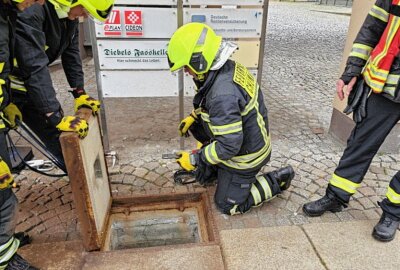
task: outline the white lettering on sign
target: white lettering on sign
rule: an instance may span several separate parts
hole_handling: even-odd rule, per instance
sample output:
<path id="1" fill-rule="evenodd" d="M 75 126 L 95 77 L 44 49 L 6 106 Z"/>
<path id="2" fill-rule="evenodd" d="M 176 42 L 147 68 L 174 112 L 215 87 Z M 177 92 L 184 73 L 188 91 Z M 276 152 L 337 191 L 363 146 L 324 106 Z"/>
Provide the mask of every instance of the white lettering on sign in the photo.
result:
<path id="1" fill-rule="evenodd" d="M 105 36 L 120 36 L 122 33 L 121 21 L 120 10 L 112 10 L 112 11 L 109 17 L 106 21 L 104 27 L 104 32 Z"/>
<path id="2" fill-rule="evenodd" d="M 143 34 L 142 13 L 142 11 L 138 10 L 126 10 L 124 11 L 125 17 L 125 27 L 126 35 L 129 36 L 142 36 Z"/>

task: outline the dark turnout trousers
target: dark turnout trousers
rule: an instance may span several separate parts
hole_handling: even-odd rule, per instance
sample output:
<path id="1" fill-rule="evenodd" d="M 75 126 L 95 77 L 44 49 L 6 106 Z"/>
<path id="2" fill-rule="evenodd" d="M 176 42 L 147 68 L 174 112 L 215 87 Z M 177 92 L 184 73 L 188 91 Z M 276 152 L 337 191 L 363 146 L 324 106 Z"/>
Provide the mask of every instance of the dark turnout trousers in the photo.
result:
<path id="1" fill-rule="evenodd" d="M 395 103 L 380 95 L 372 93 L 368 99 L 367 106 L 367 117 L 360 123 L 355 126 L 347 142 L 347 146 L 333 175 L 327 188 L 327 192 L 332 193 L 344 203 L 348 203 L 351 197 L 356 191 L 363 179 L 368 169 L 373 158 L 389 133 L 400 119 L 400 103 Z M 380 204 L 384 212 L 399 218 L 400 218 L 400 171 L 390 181 L 386 197 Z"/>

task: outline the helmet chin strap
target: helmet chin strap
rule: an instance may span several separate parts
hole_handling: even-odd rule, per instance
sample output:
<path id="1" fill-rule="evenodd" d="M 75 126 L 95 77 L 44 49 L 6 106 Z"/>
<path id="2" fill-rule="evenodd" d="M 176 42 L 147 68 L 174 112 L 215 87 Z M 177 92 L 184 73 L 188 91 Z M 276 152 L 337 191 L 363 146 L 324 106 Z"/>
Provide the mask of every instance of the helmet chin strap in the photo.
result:
<path id="1" fill-rule="evenodd" d="M 70 7 L 65 6 L 61 4 L 57 3 L 57 1 L 53 0 L 48 0 L 54 7 L 56 12 L 59 19 L 67 18 L 68 16 L 69 10 L 70 12 Z"/>
<path id="2" fill-rule="evenodd" d="M 205 74 L 197 74 L 196 77 L 197 75 L 197 80 L 201 82 L 204 82 L 206 77 Z"/>

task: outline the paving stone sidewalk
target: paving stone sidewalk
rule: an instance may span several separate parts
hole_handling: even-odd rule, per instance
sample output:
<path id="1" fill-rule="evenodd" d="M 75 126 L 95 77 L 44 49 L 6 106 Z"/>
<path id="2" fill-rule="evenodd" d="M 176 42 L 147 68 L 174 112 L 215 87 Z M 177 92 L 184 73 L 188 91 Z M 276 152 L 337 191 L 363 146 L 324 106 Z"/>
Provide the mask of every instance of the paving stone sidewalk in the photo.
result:
<path id="1" fill-rule="evenodd" d="M 337 76 L 350 17 L 337 14 L 329 14 L 312 11 L 315 7 L 315 3 L 270 2 L 262 84 L 265 99 L 268 105 L 273 146 L 271 162 L 262 170 L 266 172 L 290 164 L 295 168 L 296 175 L 291 188 L 268 203 L 244 215 L 231 217 L 222 215 L 213 207 L 214 216 L 219 230 L 235 228 L 246 228 L 303 224 L 319 222 L 337 222 L 379 218 L 380 212 L 376 202 L 384 196 L 390 179 L 400 168 L 400 155 L 378 154 L 374 160 L 359 191 L 344 212 L 334 214 L 330 213 L 318 218 L 309 218 L 304 216 L 301 209 L 303 203 L 320 197 L 324 192 L 330 176 L 334 170 L 344 148 L 327 133 L 331 116 L 335 81 Z M 111 150 L 117 150 L 120 155 L 119 163 L 110 170 L 113 196 L 121 196 L 143 194 L 152 194 L 199 190 L 201 186 L 174 186 L 171 175 L 178 167 L 172 160 L 161 160 L 161 154 L 170 152 L 179 148 L 176 126 L 178 122 L 178 103 L 176 98 L 136 98 L 126 110 L 132 115 L 133 126 L 127 126 L 119 122 L 121 129 L 110 130 Z M 17 230 L 28 231 L 37 243 L 42 242 L 80 239 L 79 229 L 70 187 L 67 178 L 50 178 L 28 171 L 24 171 L 16 178 L 21 187 L 16 193 L 20 201 L 20 212 Z M 62 71 L 53 71 L 52 76 L 61 102 L 66 113 L 72 113 L 73 99 L 67 91 L 69 87 Z M 87 91 L 94 96 L 97 96 L 94 69 L 89 58 L 84 63 Z M 124 128 L 132 128 L 131 136 L 121 135 Z M 191 98 L 186 98 L 187 113 L 190 111 Z M 155 119 L 161 119 L 162 125 L 153 126 Z M 194 142 L 189 139 L 185 142 L 188 147 L 194 146 Z M 209 187 L 211 200 L 216 187 Z M 135 132 L 140 124 L 141 131 Z"/>

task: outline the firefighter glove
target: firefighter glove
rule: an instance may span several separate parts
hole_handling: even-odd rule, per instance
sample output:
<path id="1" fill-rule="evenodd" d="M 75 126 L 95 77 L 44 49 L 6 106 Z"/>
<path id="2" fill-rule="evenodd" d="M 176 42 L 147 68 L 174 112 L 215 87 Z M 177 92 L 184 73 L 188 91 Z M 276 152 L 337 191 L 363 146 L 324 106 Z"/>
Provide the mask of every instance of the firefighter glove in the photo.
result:
<path id="1" fill-rule="evenodd" d="M 16 126 L 16 119 L 20 119 L 18 120 L 22 121 L 22 114 L 16 105 L 12 103 L 11 103 L 4 108 L 4 113 L 6 117 L 11 128 L 17 127 Z"/>
<path id="2" fill-rule="evenodd" d="M 353 118 L 354 122 L 359 123 L 365 118 L 367 114 L 366 107 L 368 97 L 370 92 L 370 88 L 364 83 L 364 80 L 358 80 L 354 88 L 350 93 L 348 97 L 348 101 L 347 106 L 344 110 L 343 112 L 347 115 L 351 113 L 353 113 Z"/>
<path id="3" fill-rule="evenodd" d="M 197 120 L 197 116 L 195 112 L 196 111 L 192 111 L 190 115 L 183 119 L 180 123 L 178 129 L 180 136 L 183 137 L 183 136 L 188 137 L 189 135 L 188 131 L 191 125 Z"/>
<path id="4" fill-rule="evenodd" d="M 4 160 L 0 159 L 0 190 L 3 190 L 11 187 L 14 181 L 13 177 L 7 164 Z"/>
<path id="5" fill-rule="evenodd" d="M 58 130 L 63 131 L 69 131 L 76 132 L 79 136 L 82 139 L 86 137 L 88 133 L 89 128 L 88 123 L 84 120 L 78 117 L 74 116 L 64 116 L 61 121 L 56 127 Z"/>
<path id="6" fill-rule="evenodd" d="M 74 108 L 75 112 L 79 110 L 80 108 L 84 107 L 88 108 L 92 110 L 93 114 L 97 114 L 97 113 L 100 109 L 100 102 L 86 94 L 83 94 L 76 98 L 75 99 L 75 104 Z"/>
<path id="7" fill-rule="evenodd" d="M 176 162 L 185 170 L 189 172 L 195 170 L 196 167 L 194 154 L 184 151 L 182 151 L 177 153 L 177 157 Z"/>

